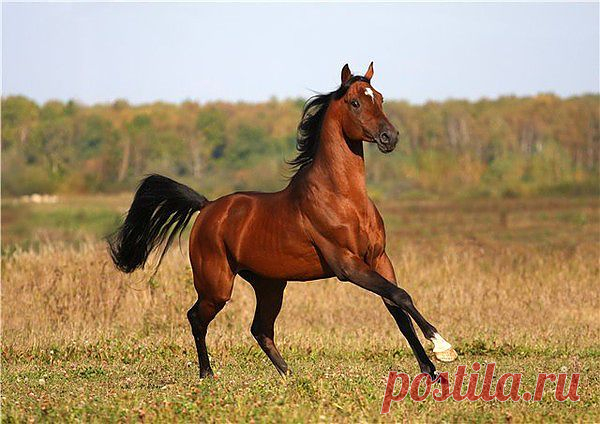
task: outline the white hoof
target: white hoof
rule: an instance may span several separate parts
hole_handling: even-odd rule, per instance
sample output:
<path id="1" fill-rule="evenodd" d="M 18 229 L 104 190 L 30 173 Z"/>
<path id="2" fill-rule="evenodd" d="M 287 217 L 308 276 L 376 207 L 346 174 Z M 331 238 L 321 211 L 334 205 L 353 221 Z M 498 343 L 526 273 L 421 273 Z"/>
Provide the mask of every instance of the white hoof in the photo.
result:
<path id="1" fill-rule="evenodd" d="M 433 351 L 437 359 L 442 362 L 452 362 L 458 358 L 456 351 L 452 347 L 450 343 L 449 343 L 438 334 L 436 333 L 431 340 L 434 345 Z"/>
<path id="2" fill-rule="evenodd" d="M 440 352 L 434 352 L 436 359 L 442 362 L 451 362 L 455 361 L 458 357 L 458 355 L 454 348 L 450 347 L 450 348 L 444 351 Z"/>

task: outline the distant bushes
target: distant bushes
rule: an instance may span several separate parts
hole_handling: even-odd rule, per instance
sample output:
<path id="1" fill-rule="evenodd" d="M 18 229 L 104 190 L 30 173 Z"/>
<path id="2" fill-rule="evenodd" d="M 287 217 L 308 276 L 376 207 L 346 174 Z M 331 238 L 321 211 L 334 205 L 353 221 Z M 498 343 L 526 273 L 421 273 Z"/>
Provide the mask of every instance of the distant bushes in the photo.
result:
<path id="1" fill-rule="evenodd" d="M 302 101 L 293 100 L 248 104 L 214 103 L 203 105 L 190 102 L 175 105 L 162 103 L 133 106 L 122 100 L 104 105 L 85 106 L 74 102 L 49 102 L 40 106 L 23 96 L 2 98 L 2 190 L 10 195 L 63 192 L 109 192 L 133 189 L 142 175 L 152 172 L 163 173 L 188 183 L 213 196 L 236 190 L 255 189 L 274 190 L 282 187 L 290 173 L 283 161 L 294 156 L 295 129 L 301 113 Z M 551 94 L 527 98 L 505 97 L 497 100 L 432 102 L 419 106 L 390 101 L 385 106 L 390 119 L 401 129 L 402 140 L 397 151 L 390 155 L 382 155 L 370 146 L 367 150 L 368 182 L 375 197 L 482 196 L 579 195 L 600 193 L 598 177 L 600 148 L 599 95 L 590 95 L 561 99 Z"/>

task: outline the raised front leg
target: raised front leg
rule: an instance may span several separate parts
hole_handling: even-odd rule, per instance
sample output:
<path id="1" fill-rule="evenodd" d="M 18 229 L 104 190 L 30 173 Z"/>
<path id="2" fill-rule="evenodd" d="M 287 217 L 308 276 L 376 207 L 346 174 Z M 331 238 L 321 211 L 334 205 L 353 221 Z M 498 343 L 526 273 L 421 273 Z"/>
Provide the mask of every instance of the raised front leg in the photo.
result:
<path id="1" fill-rule="evenodd" d="M 388 299 L 382 298 L 386 307 L 396 322 L 403 335 L 407 340 L 418 362 L 421 372 L 429 374 L 433 380 L 437 377 L 435 365 L 431 361 L 427 355 L 414 329 L 413 323 L 408 315 L 403 310 Z M 375 270 L 383 277 L 396 285 L 396 276 L 391 262 L 385 253 L 375 262 Z"/>
<path id="2" fill-rule="evenodd" d="M 356 256 L 346 252 L 332 261 L 332 268 L 338 277 L 344 281 L 349 281 L 384 298 L 390 306 L 395 306 L 413 319 L 417 324 L 426 338 L 434 344 L 434 353 L 437 359 L 444 362 L 450 362 L 456 359 L 457 355 L 451 345 L 440 336 L 436 328 L 425 319 L 417 309 L 408 293 L 393 282 L 384 277 L 378 272 L 370 268 L 366 263 Z M 388 276 L 393 276 L 393 269 L 386 256 L 387 261 L 381 263 L 379 270 L 383 270 Z M 405 319 L 400 316 L 401 322 L 397 325 L 404 324 Z M 392 268 L 386 270 L 386 267 Z"/>

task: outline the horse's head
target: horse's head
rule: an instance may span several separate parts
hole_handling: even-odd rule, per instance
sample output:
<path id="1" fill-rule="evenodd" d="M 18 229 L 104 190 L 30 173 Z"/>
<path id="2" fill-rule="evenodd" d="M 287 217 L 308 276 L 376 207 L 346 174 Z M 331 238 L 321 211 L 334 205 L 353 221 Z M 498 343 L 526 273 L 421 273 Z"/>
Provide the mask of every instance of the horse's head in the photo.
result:
<path id="1" fill-rule="evenodd" d="M 383 112 L 383 96 L 371 86 L 370 81 L 374 74 L 372 61 L 364 76 L 353 76 L 347 64 L 343 67 L 341 75 L 342 88 L 341 93 L 345 93 L 337 100 L 339 104 L 337 109 L 340 111 L 342 127 L 345 137 L 353 141 L 364 141 L 376 143 L 381 152 L 388 153 L 395 149 L 399 133 Z"/>

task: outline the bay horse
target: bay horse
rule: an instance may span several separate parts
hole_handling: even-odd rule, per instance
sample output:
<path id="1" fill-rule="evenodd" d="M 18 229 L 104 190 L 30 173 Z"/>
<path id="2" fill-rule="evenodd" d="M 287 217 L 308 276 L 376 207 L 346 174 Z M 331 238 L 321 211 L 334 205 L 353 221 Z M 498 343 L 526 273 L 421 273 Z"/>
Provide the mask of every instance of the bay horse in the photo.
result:
<path id="1" fill-rule="evenodd" d="M 412 349 L 421 371 L 435 379 L 439 373 L 427 355 L 413 327 L 412 318 L 432 345 L 437 360 L 449 362 L 458 358 L 455 350 L 421 314 L 406 291 L 398 286 L 393 266 L 386 252 L 386 235 L 382 218 L 366 191 L 363 141 L 375 143 L 383 154 L 393 152 L 400 135 L 383 112 L 383 96 L 371 85 L 373 62 L 364 76 L 353 76 L 347 64 L 342 69 L 340 87 L 331 93 L 314 96 L 305 103 L 297 134 L 298 156 L 289 163 L 297 170 L 283 190 L 274 193 L 238 192 L 210 201 L 190 188 L 164 176 L 150 175 L 141 182 L 123 225 L 109 239 L 111 257 L 119 270 L 129 273 L 144 266 L 150 253 L 163 247 L 158 264 L 177 234 L 181 233 L 195 212 L 199 211 L 189 237 L 189 255 L 198 299 L 187 313 L 197 350 L 200 377 L 213 376 L 205 340 L 208 326 L 231 297 L 235 275 L 240 275 L 253 286 L 256 297 L 256 308 L 250 332 L 281 375 L 286 376 L 290 370 L 274 343 L 274 324 L 282 306 L 284 290 L 288 281 L 306 281 L 333 277 L 350 282 L 380 296 Z"/>

